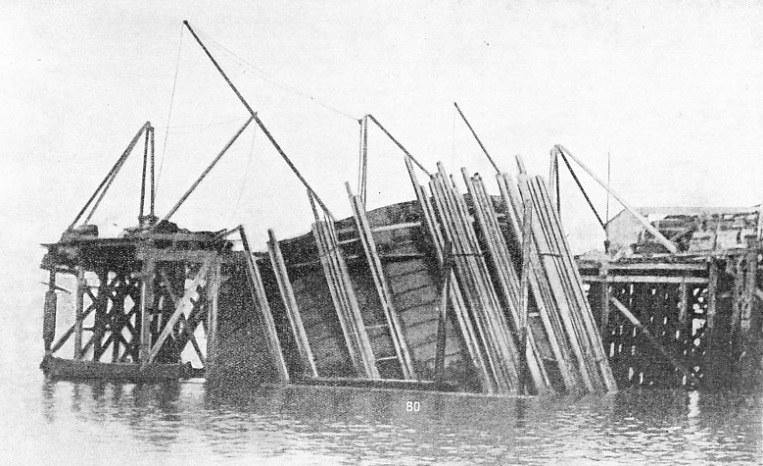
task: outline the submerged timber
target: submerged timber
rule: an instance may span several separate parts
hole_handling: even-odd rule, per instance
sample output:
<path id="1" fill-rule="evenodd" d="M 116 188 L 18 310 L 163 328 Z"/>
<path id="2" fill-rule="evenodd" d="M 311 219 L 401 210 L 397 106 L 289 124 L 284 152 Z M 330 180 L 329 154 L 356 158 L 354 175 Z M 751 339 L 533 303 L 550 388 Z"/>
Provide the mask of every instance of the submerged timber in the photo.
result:
<path id="1" fill-rule="evenodd" d="M 212 383 L 282 383 L 452 391 L 503 395 L 612 392 L 631 385 L 707 388 L 750 387 L 760 385 L 762 355 L 761 218 L 758 212 L 671 212 L 650 220 L 650 212 L 633 208 L 562 146 L 553 147 L 549 180 L 528 174 L 519 156 L 516 179 L 498 168 L 457 105 L 458 111 L 497 172 L 488 178 L 461 169 L 465 193 L 440 163 L 430 173 L 370 114 L 362 118 L 358 194 L 346 185 L 353 217 L 337 221 L 191 28 L 185 25 L 249 113 L 250 117 L 175 205 L 160 219 L 154 211 L 154 128 L 145 123 L 57 243 L 50 243 L 41 267 L 49 272 L 43 322 L 44 357 L 41 367 L 50 378 L 127 380 L 141 382 L 202 376 Z M 279 241 L 270 229 L 266 246 L 255 252 L 242 226 L 213 232 L 188 232 L 169 220 L 252 122 L 261 130 L 306 189 L 314 218 L 309 234 Z M 575 161 L 625 207 L 624 213 L 605 223 L 593 209 L 607 235 L 607 252 L 574 257 L 560 221 L 559 159 L 581 187 L 569 161 Z M 414 200 L 366 211 L 367 135 L 371 121 L 404 152 Z M 90 220 L 129 155 L 142 139 L 144 148 L 139 223 L 116 238 L 103 238 Z"/>

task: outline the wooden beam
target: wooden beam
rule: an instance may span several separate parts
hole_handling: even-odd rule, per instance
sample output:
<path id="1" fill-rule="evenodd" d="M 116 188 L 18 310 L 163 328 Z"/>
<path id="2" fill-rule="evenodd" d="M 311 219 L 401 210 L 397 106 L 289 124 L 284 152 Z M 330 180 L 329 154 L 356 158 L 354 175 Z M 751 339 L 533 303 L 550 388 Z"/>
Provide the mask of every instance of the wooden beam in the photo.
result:
<path id="1" fill-rule="evenodd" d="M 91 336 L 88 340 L 86 344 L 82 347 L 81 351 L 76 355 L 75 359 L 81 359 L 85 356 L 89 349 L 93 346 L 94 342 L 94 335 L 91 334 Z"/>
<path id="2" fill-rule="evenodd" d="M 155 267 L 155 263 L 152 259 L 148 258 L 143 261 L 143 267 L 141 277 L 141 288 L 140 311 L 139 317 L 141 334 L 140 332 L 139 360 L 142 365 L 148 364 L 151 347 L 151 326 L 154 301 L 154 291 L 153 286 Z"/>
<path id="3" fill-rule="evenodd" d="M 244 229 L 240 227 L 239 232 L 246 255 L 246 259 L 248 270 L 248 281 L 254 305 L 259 309 L 268 343 L 276 370 L 282 383 L 289 383 L 290 376 L 277 331 L 260 272 L 252 252 Z"/>
<path id="4" fill-rule="evenodd" d="M 679 314 L 678 319 L 681 326 L 681 330 L 684 330 L 683 326 L 685 325 L 688 317 L 689 306 L 688 302 L 688 298 L 689 290 L 685 279 L 680 283 L 679 288 L 680 301 L 679 304 Z"/>
<path id="5" fill-rule="evenodd" d="M 520 175 L 518 181 L 521 192 L 521 201 L 517 193 L 516 208 L 518 212 L 522 212 L 523 200 L 533 199 L 537 204 L 535 221 L 531 222 L 532 226 L 532 236 L 536 244 L 536 255 L 541 265 L 539 278 L 548 288 L 554 304 L 550 309 L 554 312 L 560 322 L 562 335 L 566 335 L 570 353 L 574 355 L 574 370 L 579 376 L 583 386 L 587 392 L 596 392 L 598 379 L 591 364 L 591 359 L 588 355 L 588 340 L 583 338 L 582 327 L 576 307 L 577 303 L 573 301 L 574 295 L 569 285 L 569 278 L 566 274 L 561 252 L 545 224 L 544 220 L 548 220 L 549 212 L 542 216 L 540 196 L 533 196 L 530 183 L 525 175 Z M 519 166 L 523 167 L 522 161 L 518 157 L 517 162 Z M 551 251 L 554 255 L 542 254 Z"/>
<path id="6" fill-rule="evenodd" d="M 686 283 L 687 284 L 708 284 L 708 278 L 702 277 L 671 276 L 641 275 L 609 275 L 605 277 L 598 276 L 582 275 L 583 282 L 590 283 L 653 283 L 676 284 Z"/>
<path id="7" fill-rule="evenodd" d="M 188 339 L 191 343 L 202 365 L 205 363 L 205 358 L 196 339 L 194 333 L 196 328 L 191 328 L 189 321 L 182 312 L 179 319 L 183 326 L 183 330 L 177 338 L 181 338 L 184 332 L 186 334 Z M 181 303 L 181 299 L 175 293 L 172 287 L 171 282 L 165 270 L 161 270 L 160 273 L 163 285 L 169 294 L 174 305 L 177 306 Z M 187 343 L 187 340 L 180 350 L 182 351 Z"/>
<path id="8" fill-rule="evenodd" d="M 204 286 L 204 282 L 208 279 L 208 271 L 212 264 L 212 259 L 202 265 L 193 280 L 190 286 L 185 292 L 183 296 L 177 304 L 175 310 L 165 324 L 155 343 L 150 350 L 148 357 L 147 364 L 152 363 L 158 354 L 167 338 L 173 330 L 181 315 L 188 309 L 193 307 L 192 298 L 198 293 L 198 289 Z"/>
<path id="9" fill-rule="evenodd" d="M 373 352 L 346 266 L 331 226 L 333 220 L 329 219 L 322 221 L 316 218 L 316 222 L 311 226 L 326 280 L 343 334 L 352 364 L 359 376 L 371 379 L 379 379 L 380 377 Z"/>
<path id="10" fill-rule="evenodd" d="M 205 367 L 206 365 L 207 374 L 214 378 L 214 374 L 216 367 L 218 348 L 218 330 L 219 308 L 219 295 L 221 280 L 221 267 L 219 262 L 215 260 L 209 272 L 206 297 L 206 306 L 207 310 L 206 321 L 206 338 L 207 342 Z"/>
<path id="11" fill-rule="evenodd" d="M 128 157 L 139 140 L 143 132 L 151 125 L 147 121 L 141 128 L 128 145 L 126 149 L 114 165 L 75 218 L 68 228 L 68 230 L 73 229 L 81 217 L 98 195 L 100 193 L 99 197 L 84 223 L 87 223 L 97 208 L 98 205 L 107 191 Z"/>
<path id="12" fill-rule="evenodd" d="M 677 249 L 676 245 L 666 238 L 645 218 L 633 207 L 617 193 L 605 182 L 596 175 L 584 164 L 576 157 L 570 153 L 567 149 L 560 145 L 554 146 L 562 155 L 567 156 L 574 161 L 617 200 L 630 213 L 645 227 L 645 229 L 653 235 L 657 241 L 667 248 L 669 252 L 676 253 Z"/>
<path id="13" fill-rule="evenodd" d="M 82 349 L 83 323 L 84 318 L 83 316 L 84 296 L 85 290 L 88 286 L 85 277 L 84 269 L 80 266 L 77 267 L 75 301 L 75 315 L 74 332 L 75 336 L 74 345 L 74 358 L 78 359 Z M 95 303 L 94 299 L 89 309 L 94 309 Z"/>
<path id="14" fill-rule="evenodd" d="M 169 220 L 182 205 L 214 167 L 228 150 L 254 119 L 254 115 L 252 115 L 226 144 L 224 147 L 184 194 L 169 211 L 156 225 L 158 225 Z"/>
<path id="15" fill-rule="evenodd" d="M 278 242 L 272 229 L 268 229 L 268 233 L 269 237 L 268 248 L 271 264 L 279 289 L 299 353 L 306 371 L 313 377 L 319 376 L 314 356 L 310 344 L 308 336 L 303 324 L 299 309 L 289 277 L 285 262 Z"/>
<path id="16" fill-rule="evenodd" d="M 349 182 L 346 187 L 358 233 L 362 243 L 366 258 L 385 317 L 394 349 L 402 371 L 403 379 L 413 379 L 417 378 L 414 364 L 408 347 L 400 320 L 393 303 L 392 293 L 387 282 L 382 264 L 379 258 L 377 248 L 371 232 L 364 205 L 361 198 L 352 194 Z"/>
<path id="17" fill-rule="evenodd" d="M 57 310 L 57 297 L 56 290 L 60 288 L 56 284 L 56 274 L 55 269 L 51 268 L 49 272 L 48 290 L 46 291 L 44 303 L 43 328 L 43 335 L 44 347 L 46 355 L 51 355 L 51 345 L 55 339 Z"/>
<path id="18" fill-rule="evenodd" d="M 80 313 L 79 319 L 69 327 L 59 338 L 52 346 L 50 352 L 52 354 L 59 350 L 74 333 L 77 327 L 82 328 L 82 321 L 91 313 L 95 306 L 91 304 L 84 312 Z M 76 360 L 78 352 L 73 356 Z M 81 340 L 80 342 L 80 350 L 81 348 Z"/>
<path id="19" fill-rule="evenodd" d="M 556 176 L 558 168 L 558 153 L 552 149 L 550 152 L 549 173 L 547 181 L 549 192 L 550 197 L 553 205 L 556 206 L 556 193 L 555 184 Z"/>
<path id="20" fill-rule="evenodd" d="M 753 302 L 756 290 L 759 290 L 756 286 L 758 263 L 758 252 L 750 252 L 745 255 L 745 279 L 743 285 L 743 293 L 742 306 L 740 318 L 740 328 L 745 346 L 748 344 L 747 339 L 751 331 Z M 744 352 L 750 348 L 744 348 Z"/>
<path id="21" fill-rule="evenodd" d="M 541 177 L 533 177 L 527 183 L 533 198 L 537 198 L 536 205 L 541 207 L 535 211 L 544 218 L 550 242 L 554 247 L 552 251 L 561 254 L 561 267 L 570 293 L 568 297 L 577 309 L 575 318 L 580 324 L 582 340 L 592 357 L 591 367 L 598 371 L 596 379 L 608 392 L 614 392 L 618 389 L 606 356 L 600 336 L 599 330 L 594 320 L 586 294 L 583 288 L 583 283 L 575 263 L 573 255 L 562 226 L 558 212 L 554 209 L 548 196 L 546 184 Z"/>
<path id="22" fill-rule="evenodd" d="M 98 271 L 98 277 L 100 284 L 98 289 L 98 293 L 96 301 L 97 303 L 94 316 L 93 331 L 93 361 L 100 361 L 105 349 L 103 340 L 106 333 L 106 325 L 110 319 L 108 313 L 109 296 L 112 292 L 112 288 L 108 283 L 108 272 L 104 270 Z"/>
<path id="23" fill-rule="evenodd" d="M 575 374 L 576 369 L 573 360 L 572 349 L 564 335 L 563 324 L 554 310 L 558 309 L 551 290 L 543 275 L 542 258 L 539 254 L 536 244 L 531 233 L 529 240 L 530 253 L 528 257 L 530 268 L 529 283 L 542 325 L 545 331 L 564 384 L 567 393 L 574 393 L 579 391 L 580 383 Z M 496 177 L 499 189 L 506 208 L 506 215 L 509 227 L 514 237 L 515 247 L 523 244 L 525 238 L 520 220 L 523 209 L 523 203 L 517 185 L 511 176 L 505 172 Z"/>
<path id="24" fill-rule="evenodd" d="M 520 280 L 520 346 L 519 350 L 520 356 L 520 368 L 519 389 L 521 395 L 526 390 L 526 377 L 528 366 L 527 350 L 528 328 L 528 287 L 530 267 L 532 220 L 532 202 L 527 200 L 524 205 L 524 210 L 522 230 L 522 264 Z"/>
<path id="25" fill-rule="evenodd" d="M 441 279 L 439 315 L 437 331 L 437 342 L 435 356 L 435 380 L 438 385 L 444 383 L 445 354 L 447 331 L 447 321 L 448 295 L 453 262 L 450 253 L 451 248 L 446 246 L 446 250 L 448 251 Z"/>
<path id="26" fill-rule="evenodd" d="M 704 262 L 680 263 L 656 262 L 646 262 L 626 263 L 608 262 L 606 266 L 610 272 L 623 271 L 685 271 L 706 272 L 708 265 Z M 579 270 L 594 270 L 597 275 L 598 270 L 602 268 L 602 264 L 598 261 L 589 261 L 582 259 L 577 260 Z"/>
<path id="27" fill-rule="evenodd" d="M 518 382 L 518 359 L 516 342 L 512 335 L 492 283 L 489 279 L 486 265 L 483 260 L 482 255 L 463 196 L 456 188 L 452 179 L 445 171 L 443 165 L 438 163 L 438 172 L 432 176 L 429 184 L 444 232 L 444 237 L 453 244 L 455 259 L 455 273 L 461 283 L 464 300 L 468 305 L 475 322 L 474 326 L 478 333 L 485 349 L 485 358 L 496 383 L 497 392 L 504 394 L 516 393 Z"/>
<path id="28" fill-rule="evenodd" d="M 603 344 L 606 344 L 605 339 L 609 334 L 609 323 L 610 305 L 609 299 L 610 295 L 609 284 L 606 282 L 602 282 L 598 285 L 600 286 L 601 311 L 600 334 Z"/>
<path id="29" fill-rule="evenodd" d="M 142 261 L 150 259 L 163 262 L 203 263 L 211 257 L 217 254 L 213 251 L 174 250 L 167 250 L 152 248 L 147 248 L 139 247 L 135 258 Z"/>
<path id="30" fill-rule="evenodd" d="M 518 336 L 522 327 L 521 318 L 522 301 L 521 278 L 517 273 L 505 237 L 492 197 L 488 194 L 483 181 L 479 174 L 469 177 L 466 170 L 462 168 L 462 176 L 472 198 L 475 219 L 482 233 L 482 238 L 485 244 L 485 255 L 487 259 L 493 266 L 489 273 L 491 279 L 495 285 L 495 289 L 503 298 L 503 302 L 506 306 L 504 313 Z M 546 366 L 535 341 L 534 332 L 527 332 L 527 351 L 518 350 L 518 354 L 525 354 L 527 367 L 533 380 L 533 385 L 539 395 L 553 390 Z M 528 319 L 526 324 L 532 327 Z M 521 241 L 516 245 L 521 248 Z"/>
<path id="31" fill-rule="evenodd" d="M 481 388 L 484 393 L 491 394 L 497 392 L 497 386 L 484 356 L 464 300 L 462 288 L 456 280 L 455 272 L 451 271 L 449 279 L 449 298 L 464 344 L 466 352 L 478 377 Z M 406 157 L 404 161 L 424 220 L 423 225 L 428 233 L 434 247 L 439 264 L 444 265 L 445 253 L 444 249 L 445 245 L 440 227 L 437 223 L 435 212 L 430 197 L 418 182 L 411 158 Z"/>
<path id="32" fill-rule="evenodd" d="M 714 327 L 716 314 L 717 296 L 719 272 L 717 262 L 713 259 L 711 259 L 709 267 L 708 278 L 708 291 L 707 319 L 706 326 L 711 331 Z"/>

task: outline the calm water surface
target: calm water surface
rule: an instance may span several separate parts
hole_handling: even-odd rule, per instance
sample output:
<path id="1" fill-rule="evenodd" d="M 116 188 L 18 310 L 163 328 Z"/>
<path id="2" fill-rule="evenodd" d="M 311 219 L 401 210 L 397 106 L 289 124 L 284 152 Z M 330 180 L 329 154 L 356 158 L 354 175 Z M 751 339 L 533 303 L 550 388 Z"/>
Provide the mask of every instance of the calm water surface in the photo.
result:
<path id="1" fill-rule="evenodd" d="M 715 396 L 679 391 L 645 391 L 606 396 L 507 399 L 408 392 L 318 388 L 237 387 L 211 393 L 202 382 L 138 386 L 133 384 L 46 382 L 34 373 L 20 379 L 12 393 L 3 393 L 2 464 L 114 464 L 116 459 L 133 464 L 581 464 L 760 464 L 763 460 L 762 438 L 763 400 L 761 396 Z M 407 411 L 409 400 L 419 402 L 419 412 Z"/>
<path id="2" fill-rule="evenodd" d="M 202 381 L 160 385 L 46 382 L 37 367 L 41 358 L 40 323 L 41 295 L 19 292 L 0 314 L 0 464 L 98 465 L 103 464 L 408 464 L 561 464 L 568 465 L 613 464 L 654 465 L 763 464 L 763 394 L 715 395 L 681 391 L 638 391 L 602 396 L 513 399 L 411 392 L 297 387 L 256 387 L 236 386 L 212 392 Z M 419 412 L 407 411 L 408 402 L 419 402 Z"/>

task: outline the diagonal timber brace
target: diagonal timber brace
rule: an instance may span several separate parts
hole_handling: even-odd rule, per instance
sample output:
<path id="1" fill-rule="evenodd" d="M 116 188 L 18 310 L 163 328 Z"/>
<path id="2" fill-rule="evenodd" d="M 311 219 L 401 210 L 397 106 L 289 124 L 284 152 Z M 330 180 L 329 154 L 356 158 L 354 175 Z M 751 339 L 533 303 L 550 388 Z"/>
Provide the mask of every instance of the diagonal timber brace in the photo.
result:
<path id="1" fill-rule="evenodd" d="M 167 338 L 170 334 L 183 313 L 188 309 L 192 309 L 194 305 L 192 299 L 197 293 L 199 287 L 203 286 L 207 279 L 207 274 L 214 258 L 211 257 L 204 262 L 193 281 L 191 285 L 186 291 L 178 303 L 175 310 L 166 323 L 156 342 L 150 350 L 146 364 L 151 364 L 158 354 Z"/>

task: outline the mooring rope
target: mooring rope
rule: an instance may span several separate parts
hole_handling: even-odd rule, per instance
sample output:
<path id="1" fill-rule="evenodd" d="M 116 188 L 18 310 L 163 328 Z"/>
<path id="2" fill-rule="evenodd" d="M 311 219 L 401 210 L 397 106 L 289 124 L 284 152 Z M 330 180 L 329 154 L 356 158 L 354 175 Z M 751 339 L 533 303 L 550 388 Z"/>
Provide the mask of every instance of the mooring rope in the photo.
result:
<path id="1" fill-rule="evenodd" d="M 257 127 L 253 127 L 252 132 L 252 140 L 247 162 L 243 179 L 241 185 L 236 203 L 233 212 L 232 212 L 228 222 L 230 224 L 236 216 L 243 195 L 247 180 L 253 156 L 257 131 Z"/>

